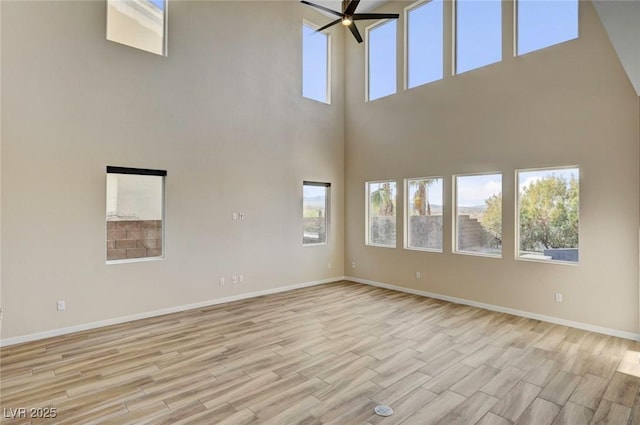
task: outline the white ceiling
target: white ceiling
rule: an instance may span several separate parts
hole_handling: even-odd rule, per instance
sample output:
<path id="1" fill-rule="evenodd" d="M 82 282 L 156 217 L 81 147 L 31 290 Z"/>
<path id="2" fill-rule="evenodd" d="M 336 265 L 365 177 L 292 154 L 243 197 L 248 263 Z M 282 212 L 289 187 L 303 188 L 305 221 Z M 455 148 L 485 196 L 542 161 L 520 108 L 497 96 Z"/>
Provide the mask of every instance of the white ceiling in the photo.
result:
<path id="1" fill-rule="evenodd" d="M 383 4 L 389 0 L 361 0 L 357 8 L 357 12 L 363 13 L 372 11 Z M 342 11 L 341 7 L 342 3 L 340 0 L 307 0 L 313 3 L 318 4 L 323 6 L 337 11 Z M 334 15 L 327 15 L 330 16 Z"/>
<path id="2" fill-rule="evenodd" d="M 638 95 L 640 96 L 640 0 L 594 0 L 593 2 L 596 9 L 614 47 Z"/>

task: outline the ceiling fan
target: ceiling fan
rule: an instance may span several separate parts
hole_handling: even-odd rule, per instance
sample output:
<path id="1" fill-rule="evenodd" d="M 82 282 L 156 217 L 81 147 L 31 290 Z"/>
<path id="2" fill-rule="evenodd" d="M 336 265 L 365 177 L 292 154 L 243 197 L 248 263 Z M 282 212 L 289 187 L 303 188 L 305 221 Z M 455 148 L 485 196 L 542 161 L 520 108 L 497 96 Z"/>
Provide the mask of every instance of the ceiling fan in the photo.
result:
<path id="1" fill-rule="evenodd" d="M 355 24 L 355 21 L 360 20 L 385 19 L 398 19 L 399 14 L 387 13 L 355 13 L 355 11 L 360 1 L 361 0 L 342 0 L 342 12 L 335 11 L 326 7 L 303 0 L 300 2 L 338 17 L 339 18 L 318 29 L 317 32 L 328 28 L 336 24 L 340 23 L 349 28 L 354 37 L 358 43 L 362 43 L 363 40 Z"/>

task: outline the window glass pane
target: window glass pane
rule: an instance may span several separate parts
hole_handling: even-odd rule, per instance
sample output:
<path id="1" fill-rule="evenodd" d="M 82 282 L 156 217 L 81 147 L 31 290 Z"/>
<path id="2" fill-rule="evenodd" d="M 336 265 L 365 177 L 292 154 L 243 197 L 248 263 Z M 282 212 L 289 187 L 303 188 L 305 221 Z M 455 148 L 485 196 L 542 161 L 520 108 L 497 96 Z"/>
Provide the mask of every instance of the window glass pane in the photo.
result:
<path id="1" fill-rule="evenodd" d="M 407 13 L 407 74 L 407 87 L 411 88 L 444 78 L 443 76 L 443 0 L 433 0 L 415 7 Z"/>
<path id="2" fill-rule="evenodd" d="M 374 100 L 392 94 L 396 93 L 396 20 L 390 20 L 367 31 L 368 55 L 369 64 L 368 65 L 368 100 Z"/>
<path id="3" fill-rule="evenodd" d="M 167 14 L 165 0 L 107 0 L 107 40 L 112 41 L 160 55 L 166 56 L 166 28 Z"/>
<path id="4" fill-rule="evenodd" d="M 482 175 L 456 176 L 456 251 L 475 254 L 501 256 L 502 237 L 501 233 L 502 221 L 502 174 L 485 174 Z"/>
<path id="5" fill-rule="evenodd" d="M 303 68 L 303 74 L 302 78 L 303 84 L 303 88 L 302 93 L 304 97 L 329 104 L 328 95 L 328 35 L 321 32 L 317 32 L 309 26 L 303 24 Z"/>
<path id="6" fill-rule="evenodd" d="M 310 183 L 312 184 L 303 184 L 303 245 L 323 244 L 327 242 L 328 201 L 329 189 L 328 185 Z"/>
<path id="7" fill-rule="evenodd" d="M 518 186 L 518 220 L 519 258 L 575 262 L 579 261 L 579 168 L 566 168 L 562 169 L 529 170 L 517 172 Z"/>
<path id="8" fill-rule="evenodd" d="M 407 248 L 442 251 L 443 223 L 443 178 L 418 178 L 418 179 L 407 179 L 406 198 L 407 206 L 406 210 L 407 214 Z"/>
<path id="9" fill-rule="evenodd" d="M 517 54 L 521 55 L 569 40 L 578 38 L 578 0 L 518 0 L 517 5 Z"/>
<path id="10" fill-rule="evenodd" d="M 106 213 L 107 229 L 107 260 L 109 261 L 162 256 L 163 212 L 163 193 L 164 177 L 145 175 L 107 173 L 107 209 Z"/>
<path id="11" fill-rule="evenodd" d="M 396 182 L 376 182 L 367 184 L 368 200 L 368 218 L 367 222 L 368 228 L 368 237 L 367 244 L 392 247 L 396 247 Z"/>
<path id="12" fill-rule="evenodd" d="M 501 0 L 456 0 L 456 73 L 461 73 L 500 61 L 502 57 L 502 21 Z"/>

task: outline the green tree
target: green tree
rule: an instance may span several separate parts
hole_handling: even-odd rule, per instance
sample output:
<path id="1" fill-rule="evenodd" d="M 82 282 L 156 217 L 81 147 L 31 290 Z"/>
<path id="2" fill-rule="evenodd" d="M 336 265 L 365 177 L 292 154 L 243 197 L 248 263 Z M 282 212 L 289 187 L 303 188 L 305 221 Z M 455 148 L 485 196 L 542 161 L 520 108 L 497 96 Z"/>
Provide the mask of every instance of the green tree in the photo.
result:
<path id="1" fill-rule="evenodd" d="M 578 246 L 578 181 L 572 177 L 568 182 L 564 177 L 552 175 L 539 180 L 524 188 L 520 195 L 520 209 L 519 213 L 520 229 L 520 250 L 539 252 L 546 248 L 574 248 Z"/>
<path id="2" fill-rule="evenodd" d="M 417 185 L 417 189 L 414 195 L 412 203 L 412 208 L 415 215 L 424 216 L 431 216 L 431 206 L 429 202 L 429 192 L 428 190 L 429 186 L 435 183 L 435 179 L 423 179 L 419 180 L 415 180 L 409 183 L 413 186 Z"/>
<path id="3" fill-rule="evenodd" d="M 484 213 L 479 220 L 484 229 L 501 245 L 502 239 L 502 194 L 498 193 L 493 195 L 487 199 L 485 201 L 487 207 Z"/>

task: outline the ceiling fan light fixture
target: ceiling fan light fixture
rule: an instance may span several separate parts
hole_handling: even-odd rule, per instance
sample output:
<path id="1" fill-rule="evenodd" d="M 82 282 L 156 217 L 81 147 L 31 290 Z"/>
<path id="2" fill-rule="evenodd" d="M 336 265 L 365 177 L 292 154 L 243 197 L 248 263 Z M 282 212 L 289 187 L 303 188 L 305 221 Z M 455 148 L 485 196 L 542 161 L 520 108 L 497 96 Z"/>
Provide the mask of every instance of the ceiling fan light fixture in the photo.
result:
<path id="1" fill-rule="evenodd" d="M 352 18 L 348 16 L 344 16 L 342 20 L 342 24 L 345 26 L 348 26 L 352 24 Z"/>

